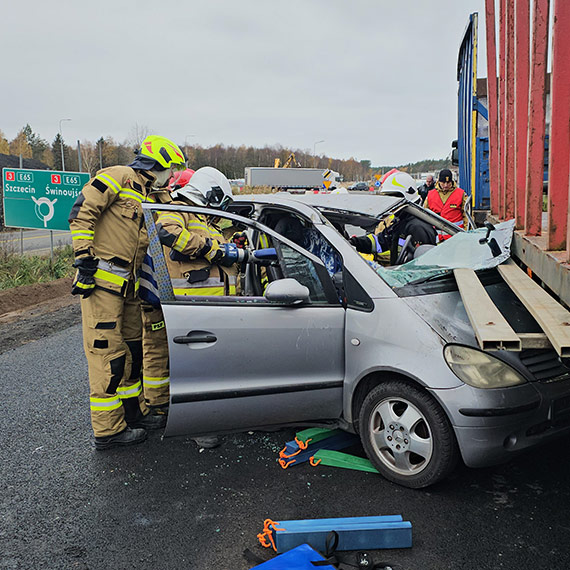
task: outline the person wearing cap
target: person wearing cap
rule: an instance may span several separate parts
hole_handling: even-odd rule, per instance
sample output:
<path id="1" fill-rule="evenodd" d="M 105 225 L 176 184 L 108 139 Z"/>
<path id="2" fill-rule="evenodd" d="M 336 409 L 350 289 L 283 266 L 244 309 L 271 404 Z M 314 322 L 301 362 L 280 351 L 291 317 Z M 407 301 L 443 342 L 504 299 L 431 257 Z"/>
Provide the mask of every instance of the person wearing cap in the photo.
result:
<path id="1" fill-rule="evenodd" d="M 423 206 L 431 210 L 464 230 L 468 227 L 468 220 L 466 211 L 467 197 L 466 192 L 457 186 L 449 169 L 444 169 L 439 172 L 438 181 L 435 188 L 429 191 L 425 200 Z M 440 240 L 449 239 L 450 235 L 445 233 L 439 232 Z"/>
<path id="2" fill-rule="evenodd" d="M 139 272 L 149 241 L 144 222 L 142 203 L 148 201 L 163 203 L 162 197 L 169 195 L 164 190 L 174 172 L 186 168 L 186 158 L 178 146 L 167 138 L 151 135 L 144 140 L 133 162 L 127 166 L 114 166 L 100 170 L 82 189 L 70 213 L 69 222 L 75 259 L 74 266 L 77 270 L 72 286 L 72 294 L 81 295 L 81 303 L 84 349 L 88 364 L 91 420 L 95 441 L 95 448 L 101 450 L 140 443 L 146 439 L 146 430 L 164 427 L 165 419 L 151 414 L 144 400 L 141 379 L 142 353 L 142 334 L 140 302 L 137 296 Z"/>

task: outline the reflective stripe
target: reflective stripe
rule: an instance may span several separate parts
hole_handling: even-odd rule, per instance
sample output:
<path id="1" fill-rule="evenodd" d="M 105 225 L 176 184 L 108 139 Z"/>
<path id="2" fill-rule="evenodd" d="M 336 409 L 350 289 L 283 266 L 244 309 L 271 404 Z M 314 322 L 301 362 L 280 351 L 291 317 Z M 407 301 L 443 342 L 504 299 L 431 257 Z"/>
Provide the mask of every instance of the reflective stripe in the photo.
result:
<path id="1" fill-rule="evenodd" d="M 114 274 L 110 272 L 99 269 L 97 269 L 93 277 L 121 286 L 128 280 Z"/>
<path id="2" fill-rule="evenodd" d="M 210 229 L 207 224 L 196 221 L 189 221 L 186 225 L 187 230 L 188 229 L 199 229 L 203 230 L 210 233 Z"/>
<path id="3" fill-rule="evenodd" d="M 142 384 L 140 380 L 137 383 L 131 386 L 127 387 L 117 387 L 117 394 L 120 399 L 125 399 L 133 397 L 136 397 L 142 393 Z"/>
<path id="4" fill-rule="evenodd" d="M 170 383 L 169 381 L 169 377 L 151 377 L 143 376 L 143 385 L 146 387 L 152 387 L 168 385 Z"/>
<path id="5" fill-rule="evenodd" d="M 90 284 L 85 284 L 79 281 L 78 280 L 75 284 L 74 282 L 74 287 L 80 287 L 78 288 L 88 289 L 96 287 L 94 283 Z"/>
<path id="6" fill-rule="evenodd" d="M 201 287 L 196 288 L 194 287 L 186 289 L 180 289 L 174 288 L 173 290 L 175 295 L 184 296 L 222 296 L 225 294 L 225 290 L 224 285 L 220 287 Z"/>
<path id="7" fill-rule="evenodd" d="M 140 278 L 135 281 L 134 289 L 135 293 L 136 294 L 137 294 L 140 287 Z"/>
<path id="8" fill-rule="evenodd" d="M 93 240 L 94 238 L 94 231 L 90 230 L 71 230 L 72 240 Z"/>
<path id="9" fill-rule="evenodd" d="M 119 183 L 106 173 L 100 173 L 102 174 L 98 174 L 95 178 L 101 180 L 111 187 L 115 192 L 115 193 L 119 193 L 121 191 L 121 187 Z"/>
<path id="10" fill-rule="evenodd" d="M 191 284 L 185 279 L 172 279 L 172 283 L 173 287 L 180 288 L 190 288 L 213 287 L 224 287 L 224 281 L 216 277 L 210 277 L 210 278 L 197 282 Z"/>
<path id="11" fill-rule="evenodd" d="M 90 397 L 90 406 L 91 410 L 108 411 L 119 408 L 122 404 L 118 396 L 114 396 L 107 398 L 98 398 Z"/>
<path id="12" fill-rule="evenodd" d="M 168 214 L 161 214 L 158 216 L 157 223 L 161 223 L 164 221 L 171 221 L 179 223 L 183 225 L 184 225 L 184 221 L 182 216 L 174 213 L 170 213 Z"/>
<path id="13" fill-rule="evenodd" d="M 114 264 L 108 262 L 104 260 L 99 260 L 98 265 L 98 269 L 111 273 L 126 280 L 131 276 L 131 272 L 125 269 Z"/>
<path id="14" fill-rule="evenodd" d="M 144 196 L 135 191 L 130 189 L 122 188 L 120 192 L 119 193 L 120 196 L 125 197 L 131 198 L 141 203 L 144 201 Z"/>
<path id="15" fill-rule="evenodd" d="M 164 329 L 165 325 L 165 324 L 164 320 L 154 323 L 151 323 L 151 330 L 154 331 Z"/>
<path id="16" fill-rule="evenodd" d="M 173 245 L 172 248 L 180 252 L 182 252 L 186 246 L 191 237 L 191 235 L 187 230 L 183 229 L 179 235 L 176 241 Z"/>
<path id="17" fill-rule="evenodd" d="M 265 234 L 261 234 L 259 237 L 259 241 L 261 248 L 268 248 L 269 246 L 269 242 L 267 237 Z"/>

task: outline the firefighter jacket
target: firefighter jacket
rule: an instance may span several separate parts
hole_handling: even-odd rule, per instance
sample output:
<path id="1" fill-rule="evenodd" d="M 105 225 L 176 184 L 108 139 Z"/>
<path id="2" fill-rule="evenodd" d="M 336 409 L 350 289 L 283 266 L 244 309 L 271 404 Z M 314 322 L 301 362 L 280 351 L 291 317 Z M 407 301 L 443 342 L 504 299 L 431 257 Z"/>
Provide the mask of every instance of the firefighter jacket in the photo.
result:
<path id="1" fill-rule="evenodd" d="M 146 231 L 142 209 L 142 201 L 163 202 L 171 202 L 168 192 L 150 190 L 155 179 L 151 173 L 124 166 L 115 166 L 100 170 L 83 188 L 71 211 L 69 219 L 73 247 L 76 258 L 91 256 L 98 258 L 98 267 L 94 276 L 97 287 L 118 295 L 126 295 L 128 284 L 133 283 L 137 289 L 138 272 L 148 244 L 148 236 Z"/>
<path id="2" fill-rule="evenodd" d="M 228 243 L 219 228 L 206 216 L 185 212 L 169 212 L 160 212 L 157 221 L 157 228 L 160 239 L 163 245 L 166 262 L 170 274 L 175 295 L 236 295 L 236 284 L 237 266 L 225 267 L 217 265 L 212 265 L 203 255 L 209 251 L 208 240 L 215 240 L 219 243 Z M 175 200 L 174 204 L 188 205 L 187 203 Z"/>

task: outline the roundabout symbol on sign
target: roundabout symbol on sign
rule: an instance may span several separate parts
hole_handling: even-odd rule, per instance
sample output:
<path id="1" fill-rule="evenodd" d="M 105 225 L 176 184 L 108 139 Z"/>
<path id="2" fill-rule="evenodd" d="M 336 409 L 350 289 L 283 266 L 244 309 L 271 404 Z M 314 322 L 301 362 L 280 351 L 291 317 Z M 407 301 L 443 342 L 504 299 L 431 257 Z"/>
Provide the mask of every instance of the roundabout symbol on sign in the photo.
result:
<path id="1" fill-rule="evenodd" d="M 54 214 L 54 205 L 57 201 L 57 197 L 51 202 L 47 197 L 43 197 L 38 199 L 32 196 L 32 198 L 35 203 L 35 212 L 37 217 L 44 223 L 44 227 L 47 227 L 47 222 L 53 218 Z"/>

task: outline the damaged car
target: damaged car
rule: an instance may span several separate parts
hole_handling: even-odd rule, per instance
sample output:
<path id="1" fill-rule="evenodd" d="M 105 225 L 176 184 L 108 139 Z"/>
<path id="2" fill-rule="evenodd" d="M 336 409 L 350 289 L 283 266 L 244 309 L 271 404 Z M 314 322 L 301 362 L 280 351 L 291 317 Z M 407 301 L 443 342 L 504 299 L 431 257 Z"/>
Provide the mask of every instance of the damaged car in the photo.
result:
<path id="1" fill-rule="evenodd" d="M 426 487 L 444 479 L 460 461 L 473 468 L 504 462 L 518 453 L 570 431 L 570 365 L 549 345 L 514 350 L 482 350 L 458 287 L 453 269 L 466 267 L 476 273 L 484 289 L 517 334 L 541 333 L 538 323 L 499 274 L 497 267 L 509 260 L 513 224 L 465 232 L 431 212 L 397 197 L 366 195 L 296 195 L 280 194 L 237 197 L 227 212 L 198 207 L 144 204 L 146 223 L 152 238 L 155 211 L 178 210 L 213 216 L 247 234 L 249 244 L 239 268 L 240 293 L 234 296 L 176 296 L 166 283 L 161 285 L 160 294 L 169 342 L 171 397 L 166 436 L 219 434 L 284 426 L 334 426 L 358 434 L 369 460 L 386 479 L 410 488 Z M 453 236 L 437 246 L 419 246 L 396 232 L 389 258 L 383 265 L 358 253 L 349 241 L 351 235 L 367 235 L 391 215 L 399 221 L 418 219 Z"/>

